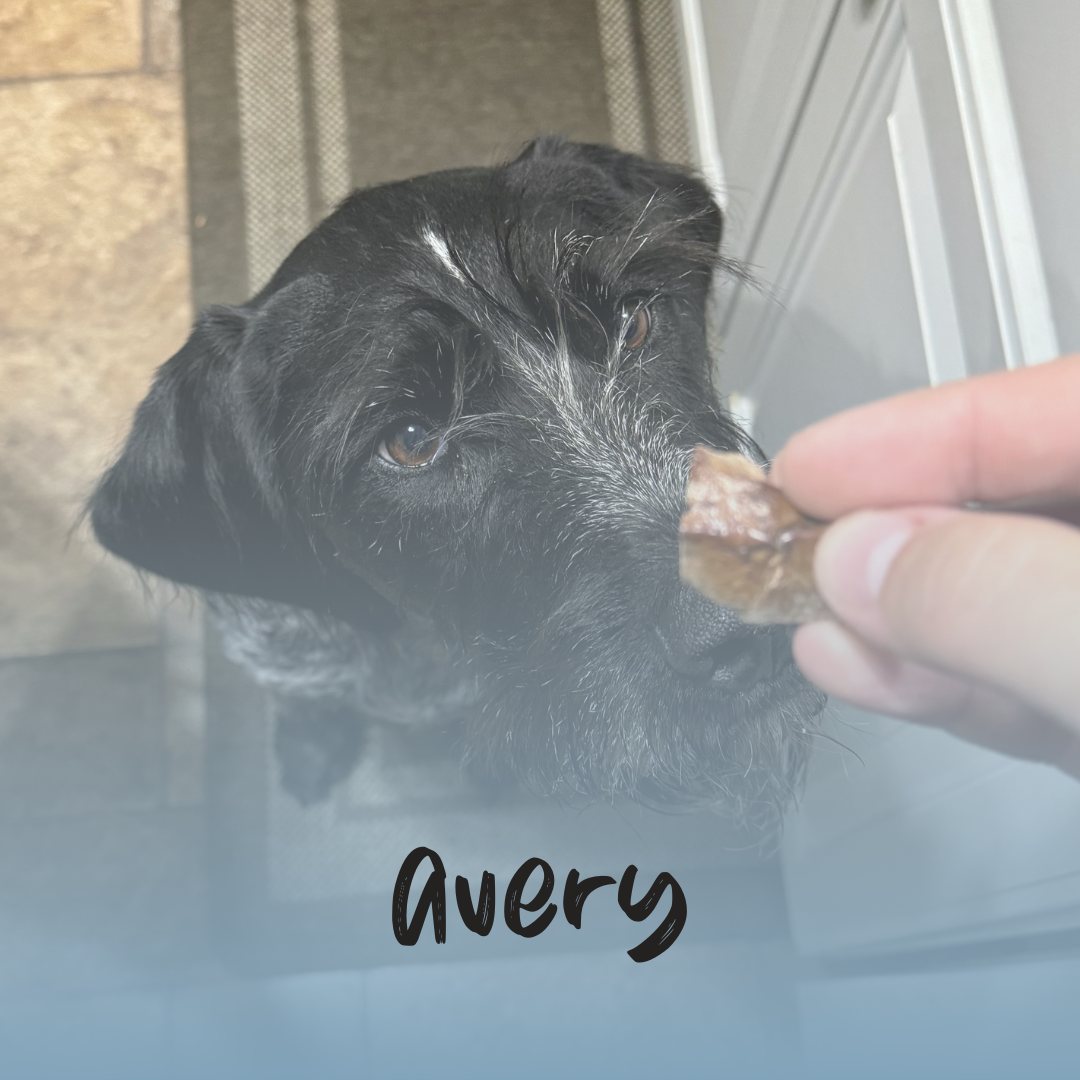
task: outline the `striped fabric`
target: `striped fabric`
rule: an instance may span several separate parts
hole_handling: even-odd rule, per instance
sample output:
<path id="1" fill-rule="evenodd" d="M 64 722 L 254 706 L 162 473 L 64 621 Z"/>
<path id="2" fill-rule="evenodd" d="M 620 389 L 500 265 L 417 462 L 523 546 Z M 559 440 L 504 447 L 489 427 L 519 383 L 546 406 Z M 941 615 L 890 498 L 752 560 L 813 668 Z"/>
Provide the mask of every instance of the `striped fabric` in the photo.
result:
<path id="1" fill-rule="evenodd" d="M 690 164 L 692 160 L 680 48 L 678 17 L 673 0 L 597 0 L 597 11 L 613 144 L 622 149 L 676 163 Z"/>
<path id="2" fill-rule="evenodd" d="M 255 292 L 263 286 L 289 251 L 349 190 L 348 147 L 336 0 L 234 0 L 235 61 L 239 112 L 249 290 Z"/>
<path id="3" fill-rule="evenodd" d="M 293 247 L 351 188 L 349 135 L 346 111 L 338 0 L 233 0 L 234 55 L 240 142 L 248 291 L 259 290 Z M 691 157 L 676 11 L 672 0 L 595 0 L 612 142 L 620 148 L 670 161 L 690 163 Z"/>

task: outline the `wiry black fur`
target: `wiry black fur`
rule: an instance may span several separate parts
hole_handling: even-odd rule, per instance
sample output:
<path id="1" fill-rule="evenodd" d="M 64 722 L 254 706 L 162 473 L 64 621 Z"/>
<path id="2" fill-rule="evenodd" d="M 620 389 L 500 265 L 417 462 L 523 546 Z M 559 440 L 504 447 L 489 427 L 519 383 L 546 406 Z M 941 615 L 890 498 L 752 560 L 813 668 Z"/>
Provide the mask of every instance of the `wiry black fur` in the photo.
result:
<path id="1" fill-rule="evenodd" d="M 344 772 L 360 741 L 341 732 L 342 718 L 464 724 L 466 759 L 476 767 L 519 775 L 542 790 L 723 803 L 740 816 L 785 803 L 806 759 L 809 723 L 823 703 L 792 665 L 785 631 L 746 627 L 678 582 L 676 533 L 690 449 L 697 443 L 754 452 L 715 398 L 705 337 L 705 299 L 718 259 L 721 219 L 703 184 L 681 170 L 603 148 L 544 138 L 505 167 L 448 171 L 356 193 L 300 244 L 260 294 L 242 307 L 206 310 L 185 347 L 161 368 L 120 459 L 103 478 L 91 506 L 101 543 L 140 567 L 210 591 L 231 650 L 286 700 L 308 702 L 313 744 L 335 748 L 320 775 L 317 759 L 293 788 L 303 798 L 317 797 Z M 401 468 L 377 453 L 386 434 L 410 419 L 441 435 L 446 451 L 423 468 Z M 623 318 L 646 303 L 652 326 L 643 346 L 623 347 Z M 279 738 L 289 778 L 289 754 L 304 726 L 290 713 Z"/>

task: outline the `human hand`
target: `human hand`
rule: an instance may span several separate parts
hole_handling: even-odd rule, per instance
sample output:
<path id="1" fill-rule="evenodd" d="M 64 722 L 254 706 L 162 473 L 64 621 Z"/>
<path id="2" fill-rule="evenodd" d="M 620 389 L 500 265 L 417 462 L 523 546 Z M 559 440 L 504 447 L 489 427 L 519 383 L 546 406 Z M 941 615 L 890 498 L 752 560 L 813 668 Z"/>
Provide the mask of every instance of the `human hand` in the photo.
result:
<path id="1" fill-rule="evenodd" d="M 1052 763 L 1080 778 L 1080 529 L 1043 516 L 957 509 L 970 502 L 1080 506 L 1080 355 L 1032 368 L 995 374 L 908 394 L 841 413 L 795 434 L 776 457 L 771 478 L 804 513 L 834 521 L 819 542 L 815 563 L 816 585 L 837 619 L 801 626 L 794 639 L 795 658 L 806 675 L 828 692 L 869 709 L 941 727 L 967 739 L 1007 753 Z"/>

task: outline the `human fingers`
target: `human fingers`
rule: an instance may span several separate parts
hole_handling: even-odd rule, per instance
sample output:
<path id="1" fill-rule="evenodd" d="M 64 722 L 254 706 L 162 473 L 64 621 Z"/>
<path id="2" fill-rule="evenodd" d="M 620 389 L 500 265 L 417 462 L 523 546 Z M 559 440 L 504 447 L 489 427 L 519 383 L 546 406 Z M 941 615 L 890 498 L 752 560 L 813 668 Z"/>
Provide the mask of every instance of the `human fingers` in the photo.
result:
<path id="1" fill-rule="evenodd" d="M 867 511 L 844 517 L 824 532 L 815 556 L 815 579 L 825 601 L 841 622 L 871 642 L 903 658 L 1002 690 L 1080 730 L 1080 530 L 1041 518 L 953 511 L 934 507 L 887 511 Z"/>
<path id="2" fill-rule="evenodd" d="M 902 395 L 836 414 L 793 435 L 773 462 L 772 479 L 806 513 L 829 520 L 860 508 L 936 503 L 959 505 L 972 500 L 997 501 L 1020 499 L 1063 500 L 1080 499 L 1080 354 L 1030 368 L 982 376 Z"/>
<path id="3" fill-rule="evenodd" d="M 793 640 L 794 658 L 805 675 L 827 693 L 865 709 L 942 728 L 956 736 L 1005 754 L 1053 764 L 1080 779 L 1080 733 L 1003 692 L 928 668 L 878 648 L 834 621 L 825 620 L 800 627 Z"/>

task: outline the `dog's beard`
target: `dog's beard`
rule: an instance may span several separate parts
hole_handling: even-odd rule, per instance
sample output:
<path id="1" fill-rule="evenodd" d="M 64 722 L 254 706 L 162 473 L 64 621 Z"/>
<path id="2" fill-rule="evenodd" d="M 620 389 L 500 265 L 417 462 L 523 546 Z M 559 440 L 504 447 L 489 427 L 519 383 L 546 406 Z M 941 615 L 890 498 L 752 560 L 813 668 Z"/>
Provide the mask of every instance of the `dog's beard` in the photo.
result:
<path id="1" fill-rule="evenodd" d="M 824 706 L 825 697 L 804 680 L 791 660 L 788 635 L 773 631 L 777 660 L 775 674 L 742 689 L 726 689 L 708 677 L 689 678 L 671 669 L 658 654 L 648 624 L 632 622 L 631 584 L 601 571 L 590 579 L 577 578 L 574 591 L 534 632 L 480 645 L 480 664 L 486 669 L 481 702 L 467 724 L 466 760 L 475 769 L 517 776 L 541 793 L 607 799 L 624 795 L 657 807 L 720 806 L 738 821 L 766 829 L 775 825 L 798 787 L 809 754 L 815 717 Z"/>

